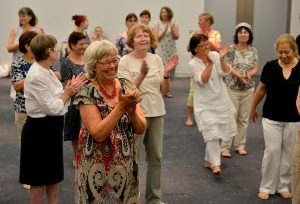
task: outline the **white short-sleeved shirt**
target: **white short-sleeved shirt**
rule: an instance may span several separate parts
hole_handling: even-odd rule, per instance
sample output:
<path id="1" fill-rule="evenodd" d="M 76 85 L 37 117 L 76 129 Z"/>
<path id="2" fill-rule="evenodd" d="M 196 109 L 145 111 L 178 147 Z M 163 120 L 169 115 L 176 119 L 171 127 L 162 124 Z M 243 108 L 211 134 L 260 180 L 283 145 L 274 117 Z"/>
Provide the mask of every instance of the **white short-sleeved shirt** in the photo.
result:
<path id="1" fill-rule="evenodd" d="M 24 88 L 25 104 L 27 115 L 34 118 L 38 118 L 47 116 L 57 116 L 64 115 L 67 111 L 68 103 L 64 104 L 62 100 L 59 97 L 64 93 L 63 87 L 61 83 L 54 74 L 52 70 L 41 67 L 38 63 L 34 62 L 29 71 L 25 80 Z"/>
<path id="2" fill-rule="evenodd" d="M 164 115 L 166 113 L 163 99 L 160 88 L 163 79 L 164 67 L 161 58 L 157 55 L 151 53 L 147 53 L 147 56 L 143 59 L 137 59 L 131 56 L 131 54 L 126 55 L 121 58 L 119 64 L 118 77 L 127 79 L 133 81 L 137 76 L 140 72 L 141 65 L 144 59 L 149 66 L 149 70 L 145 78 L 141 84 L 140 83 L 139 89 L 142 94 L 142 98 L 141 107 L 146 117 L 155 117 Z"/>

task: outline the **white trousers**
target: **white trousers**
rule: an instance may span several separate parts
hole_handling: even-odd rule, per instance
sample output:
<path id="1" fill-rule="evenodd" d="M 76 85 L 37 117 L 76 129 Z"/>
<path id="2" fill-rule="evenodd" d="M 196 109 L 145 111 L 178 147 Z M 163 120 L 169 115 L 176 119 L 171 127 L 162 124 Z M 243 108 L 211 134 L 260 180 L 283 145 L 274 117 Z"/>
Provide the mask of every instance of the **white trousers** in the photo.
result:
<path id="1" fill-rule="evenodd" d="M 213 166 L 220 166 L 221 164 L 221 150 L 220 143 L 219 139 L 214 139 L 216 140 L 211 140 L 206 143 L 205 158 L 205 160 L 210 162 L 212 165 Z"/>
<path id="2" fill-rule="evenodd" d="M 283 122 L 275 121 L 264 118 L 262 121 L 265 146 L 264 154 L 262 164 L 262 177 L 260 187 L 260 192 L 265 192 L 270 194 L 285 192 L 289 192 L 288 187 L 291 181 L 291 169 L 293 150 L 295 144 L 297 132 L 299 128 L 299 122 Z"/>

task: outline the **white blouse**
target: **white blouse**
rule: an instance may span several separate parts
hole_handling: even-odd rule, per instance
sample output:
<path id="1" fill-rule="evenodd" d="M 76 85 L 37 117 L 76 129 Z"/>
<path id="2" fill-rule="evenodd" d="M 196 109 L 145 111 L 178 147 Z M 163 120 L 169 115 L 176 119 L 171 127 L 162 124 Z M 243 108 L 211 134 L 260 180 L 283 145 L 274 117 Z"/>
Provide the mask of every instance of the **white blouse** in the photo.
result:
<path id="1" fill-rule="evenodd" d="M 41 67 L 38 63 L 34 62 L 29 71 L 25 80 L 24 88 L 25 104 L 27 115 L 34 118 L 38 118 L 47 116 L 59 116 L 63 115 L 67 112 L 67 108 L 69 103 L 69 100 L 65 105 L 59 97 L 63 94 L 64 90 L 62 85 L 55 75 L 52 70 Z"/>
<path id="2" fill-rule="evenodd" d="M 188 65 L 192 72 L 192 77 L 195 82 L 194 103 L 194 113 L 198 128 L 202 133 L 205 142 L 215 139 L 221 139 L 226 141 L 230 138 L 236 135 L 236 122 L 234 117 L 235 109 L 229 97 L 223 81 L 223 77 L 231 73 L 224 73 L 221 69 L 220 61 L 218 52 L 213 51 L 208 54 L 213 62 L 212 72 L 208 83 L 204 84 L 202 80 L 201 81 L 201 76 L 206 66 L 201 59 L 195 57 L 190 61 Z M 219 134 L 221 128 L 223 134 Z"/>

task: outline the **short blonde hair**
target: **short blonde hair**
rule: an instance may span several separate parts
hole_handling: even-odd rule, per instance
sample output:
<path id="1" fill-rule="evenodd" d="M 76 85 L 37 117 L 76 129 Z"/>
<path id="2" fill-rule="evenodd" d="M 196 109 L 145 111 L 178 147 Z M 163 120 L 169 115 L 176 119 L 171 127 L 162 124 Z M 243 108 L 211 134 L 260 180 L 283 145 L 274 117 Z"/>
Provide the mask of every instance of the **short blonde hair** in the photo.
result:
<path id="1" fill-rule="evenodd" d="M 133 47 L 134 41 L 133 43 L 135 35 L 136 31 L 136 30 L 140 29 L 144 32 L 148 33 L 150 36 L 150 46 L 152 47 L 155 41 L 155 38 L 152 30 L 149 26 L 139 23 L 136 24 L 129 30 L 128 35 L 127 42 L 128 46 L 132 47 L 130 48 L 135 48 Z"/>
<path id="2" fill-rule="evenodd" d="M 292 35 L 288 34 L 284 34 L 280 36 L 279 36 L 276 41 L 275 44 L 275 48 L 276 54 L 278 50 L 278 46 L 281 44 L 288 44 L 293 51 L 294 51 L 295 57 L 297 57 L 299 60 L 298 49 L 295 39 Z"/>
<path id="3" fill-rule="evenodd" d="M 205 17 L 203 18 L 207 21 L 208 19 L 210 21 L 210 25 L 213 25 L 214 23 L 214 19 L 213 15 L 209 12 L 207 12 L 200 14 L 199 17 Z"/>
<path id="4" fill-rule="evenodd" d="M 107 40 L 104 40 L 100 41 L 96 41 L 90 44 L 85 51 L 84 56 L 85 64 L 85 68 L 87 72 L 88 76 L 89 79 L 93 79 L 96 77 L 94 69 L 97 61 L 104 57 L 104 56 L 111 55 L 117 55 L 118 54 L 117 49 L 114 44 Z"/>
<path id="5" fill-rule="evenodd" d="M 50 35 L 41 34 L 34 37 L 31 41 L 30 45 L 33 55 L 34 53 L 35 59 L 37 62 L 48 59 L 49 55 L 49 49 L 54 49 L 54 48 L 57 43 L 57 42 L 56 38 Z"/>

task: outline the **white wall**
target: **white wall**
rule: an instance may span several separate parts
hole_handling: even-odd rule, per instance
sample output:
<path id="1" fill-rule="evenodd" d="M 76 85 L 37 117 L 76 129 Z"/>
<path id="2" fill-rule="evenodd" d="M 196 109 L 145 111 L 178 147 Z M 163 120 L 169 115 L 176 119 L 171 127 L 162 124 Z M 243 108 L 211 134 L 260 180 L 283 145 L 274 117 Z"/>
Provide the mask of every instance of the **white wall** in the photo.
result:
<path id="1" fill-rule="evenodd" d="M 291 3 L 291 7 L 290 24 L 290 33 L 295 37 L 300 34 L 300 1 L 298 0 L 292 0 Z"/>
<path id="2" fill-rule="evenodd" d="M 160 8 L 164 6 L 169 6 L 174 11 L 174 19 L 178 22 L 180 31 L 180 37 L 177 43 L 178 50 L 180 57 L 180 63 L 177 69 L 177 73 L 185 73 L 187 63 L 191 56 L 186 52 L 186 48 L 189 38 L 189 31 L 197 28 L 197 16 L 204 11 L 204 0 L 155 0 L 151 1 L 147 0 L 128 0 L 124 1 L 116 0 L 108 0 L 104 1 L 90 0 L 81 1 L 77 0 L 53 0 L 49 1 L 31 0 L 9 0 L 1 2 L 0 12 L 1 14 L 0 47 L 0 64 L 11 63 L 11 54 L 7 53 L 6 48 L 10 29 L 18 25 L 18 9 L 24 6 L 31 7 L 39 19 L 39 25 L 44 28 L 46 33 L 56 37 L 59 43 L 67 39 L 68 35 L 74 28 L 74 23 L 71 19 L 71 15 L 78 14 L 87 15 L 90 22 L 89 31 L 90 33 L 97 24 L 104 28 L 105 33 L 113 43 L 117 36 L 126 29 L 125 24 L 125 17 L 128 13 L 133 12 L 139 15 L 140 11 L 147 8 L 152 14 L 152 23 L 158 21 Z"/>
<path id="3" fill-rule="evenodd" d="M 236 5 L 237 0 L 226 0 L 222 1 L 218 0 L 206 0 L 204 8 L 205 8 L 205 11 L 208 11 L 212 13 L 214 17 L 215 22 L 213 26 L 212 27 L 217 30 L 221 33 L 222 40 L 222 44 L 223 46 L 227 44 L 233 44 L 233 36 L 235 31 L 236 19 Z"/>

